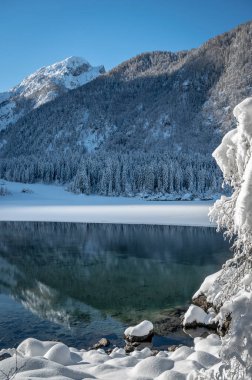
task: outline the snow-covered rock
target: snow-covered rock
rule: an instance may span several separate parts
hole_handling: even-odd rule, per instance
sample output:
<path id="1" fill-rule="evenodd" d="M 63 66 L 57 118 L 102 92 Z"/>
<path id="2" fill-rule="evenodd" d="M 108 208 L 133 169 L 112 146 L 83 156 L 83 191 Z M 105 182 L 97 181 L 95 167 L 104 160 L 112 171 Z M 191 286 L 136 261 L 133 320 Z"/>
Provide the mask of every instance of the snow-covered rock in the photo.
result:
<path id="1" fill-rule="evenodd" d="M 124 332 L 125 337 L 130 340 L 131 339 L 135 337 L 136 338 L 140 338 L 144 339 L 151 335 L 153 332 L 154 327 L 153 326 L 152 322 L 145 320 L 135 326 L 131 326 L 127 328 Z"/>
<path id="2" fill-rule="evenodd" d="M 222 270 L 219 271 L 210 275 L 205 278 L 202 284 L 198 290 L 193 296 L 192 299 L 196 299 L 198 296 L 203 295 L 208 295 L 211 288 L 211 287 L 218 277 L 221 275 L 222 271 Z"/>
<path id="3" fill-rule="evenodd" d="M 214 319 L 216 315 L 212 310 L 208 313 L 207 313 L 201 308 L 195 305 L 190 305 L 190 306 L 184 316 L 183 322 L 183 326 L 187 327 L 192 326 L 204 326 L 211 325 L 215 322 Z"/>

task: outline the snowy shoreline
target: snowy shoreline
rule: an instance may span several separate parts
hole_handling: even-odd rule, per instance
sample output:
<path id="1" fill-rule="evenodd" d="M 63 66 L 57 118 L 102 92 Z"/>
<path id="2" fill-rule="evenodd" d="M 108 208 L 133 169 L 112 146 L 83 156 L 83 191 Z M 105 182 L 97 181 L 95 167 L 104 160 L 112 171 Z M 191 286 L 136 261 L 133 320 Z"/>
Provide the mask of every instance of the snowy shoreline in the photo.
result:
<path id="1" fill-rule="evenodd" d="M 62 186 L 38 184 L 29 184 L 1 181 L 12 194 L 0 197 L 0 221 L 34 221 L 92 223 L 143 224 L 168 225 L 199 226 L 211 227 L 216 226 L 208 220 L 209 207 L 213 205 L 213 201 L 148 201 L 138 198 L 116 197 L 111 197 L 91 195 L 87 196 L 82 194 L 77 195 L 66 191 Z M 32 192 L 22 192 L 23 189 L 28 189 Z"/>

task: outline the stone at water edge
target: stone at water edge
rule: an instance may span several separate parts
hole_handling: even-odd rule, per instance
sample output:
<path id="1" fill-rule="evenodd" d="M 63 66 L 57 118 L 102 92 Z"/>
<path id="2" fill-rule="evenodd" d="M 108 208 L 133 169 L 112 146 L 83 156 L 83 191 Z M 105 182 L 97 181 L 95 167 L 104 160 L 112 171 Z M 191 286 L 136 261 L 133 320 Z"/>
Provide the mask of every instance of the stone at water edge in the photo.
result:
<path id="1" fill-rule="evenodd" d="M 207 314 L 201 307 L 191 304 L 184 316 L 183 322 L 183 326 L 188 328 L 194 328 L 204 326 L 208 326 L 206 327 L 214 329 L 216 330 L 217 326 L 217 324 L 214 318 L 216 317 L 214 310 L 209 309 Z"/>
<path id="2" fill-rule="evenodd" d="M 124 348 L 127 354 L 128 353 L 133 352 L 135 350 L 141 351 L 141 350 L 145 348 L 149 348 L 153 353 L 152 346 L 152 342 L 150 341 L 136 342 L 132 342 L 126 341 L 126 346 Z"/>
<path id="3" fill-rule="evenodd" d="M 93 345 L 91 349 L 97 349 L 105 347 L 108 347 L 110 345 L 110 341 L 106 338 L 101 338 L 103 339 L 100 339 L 97 343 Z"/>
<path id="4" fill-rule="evenodd" d="M 128 327 L 124 332 L 124 337 L 127 341 L 132 342 L 141 342 L 151 340 L 153 333 L 154 328 L 152 322 L 145 320 L 135 326 Z"/>

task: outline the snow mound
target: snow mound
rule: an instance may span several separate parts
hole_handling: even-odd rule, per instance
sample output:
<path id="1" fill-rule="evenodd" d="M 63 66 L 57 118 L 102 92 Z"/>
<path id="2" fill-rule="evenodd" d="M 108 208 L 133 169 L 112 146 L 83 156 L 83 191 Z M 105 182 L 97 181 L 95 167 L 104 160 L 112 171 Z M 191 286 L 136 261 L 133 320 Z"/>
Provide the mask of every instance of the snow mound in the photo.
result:
<path id="1" fill-rule="evenodd" d="M 205 367 L 201 365 L 201 364 L 193 360 L 183 360 L 179 361 L 175 361 L 173 370 L 183 374 L 187 374 L 191 372 L 192 371 L 199 370 Z"/>
<path id="2" fill-rule="evenodd" d="M 199 363 L 206 368 L 212 367 L 214 365 L 218 363 L 219 363 L 219 359 L 215 356 L 211 354 L 204 351 L 197 351 L 188 356 L 187 360 L 192 360 Z"/>
<path id="3" fill-rule="evenodd" d="M 69 349 L 65 344 L 61 343 L 57 343 L 57 344 L 51 347 L 44 356 L 47 359 L 63 365 L 68 365 L 73 364 L 73 361 L 72 361 Z"/>
<path id="4" fill-rule="evenodd" d="M 168 357 L 172 360 L 175 361 L 179 361 L 187 359 L 187 357 L 193 353 L 194 353 L 194 349 L 191 348 L 186 346 L 183 346 L 178 348 Z"/>
<path id="5" fill-rule="evenodd" d="M 158 376 L 163 372 L 167 370 L 172 369 L 174 365 L 174 362 L 168 358 L 166 359 L 152 356 L 141 361 L 133 368 L 131 372 L 131 376 L 139 377 L 154 378 Z"/>
<path id="6" fill-rule="evenodd" d="M 169 370 L 164 372 L 159 376 L 154 380 L 186 380 L 186 375 L 173 370 Z"/>
<path id="7" fill-rule="evenodd" d="M 216 357 L 217 358 L 219 358 L 219 354 L 221 347 L 221 339 L 218 335 L 214 334 L 210 334 L 207 338 L 195 338 L 194 341 L 194 347 L 195 351 L 201 351 L 206 352 Z"/>
<path id="8" fill-rule="evenodd" d="M 131 380 L 185 380 L 187 375 L 196 371 L 208 369 L 211 365 L 215 366 L 219 363 L 220 359 L 212 353 L 219 342 L 219 337 L 210 336 L 210 338 L 204 339 L 195 339 L 195 347 L 201 348 L 198 351 L 188 347 L 181 347 L 172 353 L 165 351 L 160 351 L 155 357 L 149 348 L 145 348 L 140 351 L 135 351 L 127 355 L 124 349 L 115 347 L 110 354 L 106 353 L 103 349 L 86 351 L 67 347 L 65 344 L 57 342 L 42 342 L 38 340 L 30 338 L 25 340 L 18 346 L 17 350 L 12 349 L 6 350 L 13 356 L 0 362 L 0 380 L 6 380 L 4 373 L 11 377 L 15 375 L 15 379 L 19 380 L 24 379 L 42 379 L 47 378 L 60 380 L 69 379 L 79 380 L 86 379 L 112 380 L 110 379 Z M 204 340 L 205 349 L 202 348 Z"/>
<path id="9" fill-rule="evenodd" d="M 49 341 L 40 341 L 36 339 L 32 338 L 29 338 L 25 340 L 17 347 L 17 351 L 23 355 L 24 356 L 32 357 L 41 356 L 45 355 L 50 348 L 51 348 L 58 343 L 57 342 Z"/>

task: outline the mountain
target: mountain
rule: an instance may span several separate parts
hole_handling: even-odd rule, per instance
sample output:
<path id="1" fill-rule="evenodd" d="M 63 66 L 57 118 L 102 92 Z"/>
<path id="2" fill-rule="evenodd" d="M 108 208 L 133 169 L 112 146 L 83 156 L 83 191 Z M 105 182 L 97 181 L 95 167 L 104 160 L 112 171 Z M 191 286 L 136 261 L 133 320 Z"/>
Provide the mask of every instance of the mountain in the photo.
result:
<path id="1" fill-rule="evenodd" d="M 169 52 L 153 52 L 141 54 L 121 64 L 110 71 L 86 84 L 63 94 L 55 99 L 40 106 L 0 133 L 0 155 L 1 159 L 0 176 L 10 179 L 33 181 L 38 180 L 67 182 L 81 172 L 81 182 L 93 191 L 101 193 L 134 193 L 147 189 L 151 192 L 183 192 L 197 188 L 197 192 L 203 192 L 220 182 L 220 177 L 213 164 L 211 153 L 219 143 L 224 133 L 236 125 L 232 113 L 233 106 L 252 94 L 252 22 L 248 22 L 228 32 L 209 40 L 199 48 L 175 53 Z M 214 173 L 211 179 L 205 179 L 209 172 Z M 122 183 L 117 190 L 115 185 L 118 181 Z M 87 189 L 79 184 L 78 188 Z"/>
<path id="2" fill-rule="evenodd" d="M 0 93 L 0 130 L 5 128 L 8 124 L 17 122 L 16 121 L 21 117 L 25 115 L 32 110 L 54 99 L 58 96 L 63 94 L 70 90 L 74 89 L 89 82 L 105 72 L 104 66 L 93 67 L 85 60 L 83 58 L 75 57 L 70 57 L 62 61 L 46 67 L 43 67 L 31 75 L 27 77 L 19 84 L 7 92 Z"/>

